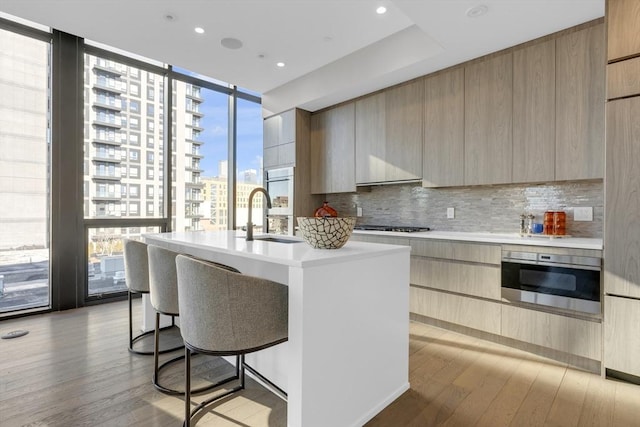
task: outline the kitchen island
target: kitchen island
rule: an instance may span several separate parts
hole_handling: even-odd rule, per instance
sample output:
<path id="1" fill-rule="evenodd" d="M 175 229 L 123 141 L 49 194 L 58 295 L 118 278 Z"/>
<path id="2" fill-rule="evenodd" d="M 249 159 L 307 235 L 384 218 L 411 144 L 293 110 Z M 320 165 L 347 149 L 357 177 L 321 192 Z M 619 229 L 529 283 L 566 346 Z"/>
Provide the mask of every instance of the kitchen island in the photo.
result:
<path id="1" fill-rule="evenodd" d="M 289 286 L 289 341 L 246 357 L 248 363 L 288 393 L 288 427 L 361 426 L 408 389 L 409 262 L 409 247 L 349 241 L 343 248 L 335 250 L 314 249 L 298 238 L 286 237 L 287 242 L 260 240 L 246 241 L 242 235 L 232 231 L 210 232 L 201 231 L 145 234 L 145 241 L 181 253 L 233 266 L 245 274 L 266 278 Z"/>

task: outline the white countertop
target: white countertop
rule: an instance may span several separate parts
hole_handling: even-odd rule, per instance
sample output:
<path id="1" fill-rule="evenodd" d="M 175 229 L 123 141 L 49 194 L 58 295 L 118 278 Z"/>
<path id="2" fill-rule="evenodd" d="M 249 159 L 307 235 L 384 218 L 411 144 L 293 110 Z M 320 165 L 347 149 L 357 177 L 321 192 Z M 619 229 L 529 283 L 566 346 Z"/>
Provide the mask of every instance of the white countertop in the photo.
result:
<path id="1" fill-rule="evenodd" d="M 419 238 L 475 242 L 488 243 L 530 245 L 533 246 L 554 247 L 603 250 L 603 240 L 600 238 L 584 238 L 574 237 L 552 238 L 548 236 L 541 235 L 535 236 L 521 236 L 517 233 L 484 233 L 441 231 L 413 232 L 414 233 L 398 232 L 376 231 L 354 230 L 354 234 L 363 234 L 411 238 Z"/>
<path id="2" fill-rule="evenodd" d="M 193 231 L 189 232 L 179 232 L 144 234 L 145 241 L 152 244 L 158 241 L 204 249 L 284 265 L 300 267 L 305 267 L 344 262 L 351 260 L 362 259 L 410 250 L 408 247 L 349 241 L 341 249 L 314 249 L 299 237 L 268 235 L 274 237 L 297 241 L 297 243 L 286 243 L 272 242 L 260 240 L 246 241 L 244 237 L 244 232 L 230 231 Z M 255 235 L 254 238 L 258 238 L 263 235 Z"/>

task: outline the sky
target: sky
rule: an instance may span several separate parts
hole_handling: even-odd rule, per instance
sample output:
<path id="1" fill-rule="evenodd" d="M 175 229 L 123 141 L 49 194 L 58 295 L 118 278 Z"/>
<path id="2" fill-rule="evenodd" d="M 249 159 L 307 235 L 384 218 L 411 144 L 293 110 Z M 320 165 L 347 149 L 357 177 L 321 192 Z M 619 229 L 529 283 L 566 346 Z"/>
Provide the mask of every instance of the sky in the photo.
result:
<path id="1" fill-rule="evenodd" d="M 200 139 L 206 143 L 199 149 L 204 157 L 199 164 L 203 170 L 202 176 L 210 177 L 219 175 L 219 161 L 228 159 L 228 95 L 203 88 L 201 88 L 201 97 L 205 100 L 200 106 L 200 110 L 204 115 L 201 121 L 201 127 L 205 128 Z M 255 169 L 259 175 L 262 164 L 263 140 L 263 122 L 260 104 L 239 99 L 237 107 L 237 171 L 243 171 L 250 169 Z"/>

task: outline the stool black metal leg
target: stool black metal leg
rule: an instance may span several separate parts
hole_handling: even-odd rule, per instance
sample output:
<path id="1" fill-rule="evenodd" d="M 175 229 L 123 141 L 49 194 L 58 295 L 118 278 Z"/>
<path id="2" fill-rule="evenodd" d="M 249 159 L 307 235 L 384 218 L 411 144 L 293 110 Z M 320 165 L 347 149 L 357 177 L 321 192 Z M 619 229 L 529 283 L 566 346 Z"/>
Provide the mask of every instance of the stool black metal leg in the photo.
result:
<path id="1" fill-rule="evenodd" d="M 184 427 L 190 427 L 191 413 L 191 395 L 190 391 L 191 385 L 191 353 L 189 348 L 185 346 L 185 403 L 185 418 Z"/>

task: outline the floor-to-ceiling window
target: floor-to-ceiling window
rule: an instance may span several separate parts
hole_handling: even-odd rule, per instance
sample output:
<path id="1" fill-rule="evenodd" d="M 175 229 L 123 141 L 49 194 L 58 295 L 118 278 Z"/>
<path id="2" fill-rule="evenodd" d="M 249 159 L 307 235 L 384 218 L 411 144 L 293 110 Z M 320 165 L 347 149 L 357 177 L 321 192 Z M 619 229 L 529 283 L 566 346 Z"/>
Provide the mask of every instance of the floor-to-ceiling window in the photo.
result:
<path id="1" fill-rule="evenodd" d="M 263 185 L 263 130 L 261 105 L 253 101 L 239 98 L 236 102 L 236 121 L 237 125 L 236 136 L 236 176 L 237 180 L 236 191 L 236 223 L 238 227 L 245 226 L 248 221 L 248 211 L 252 208 L 252 222 L 254 226 L 254 232 L 262 231 L 264 227 L 263 209 L 265 205 L 263 196 L 259 195 L 253 199 L 252 207 L 248 207 L 248 197 L 252 190 Z"/>
<path id="2" fill-rule="evenodd" d="M 228 103 L 229 95 L 227 91 L 221 92 L 209 88 L 215 86 L 204 80 L 197 83 L 194 79 L 182 80 L 184 76 L 176 73 L 173 80 L 172 173 L 172 229 L 177 231 L 222 230 L 229 228 L 226 197 L 228 185 L 228 126 L 229 118 Z"/>
<path id="3" fill-rule="evenodd" d="M 164 119 L 164 101 L 165 75 L 141 67 L 93 54 L 84 54 L 84 169 L 83 185 L 84 193 L 84 217 L 87 222 L 86 232 L 87 264 L 87 296 L 92 297 L 125 291 L 123 249 L 122 239 L 138 239 L 148 230 L 159 231 L 159 227 L 144 222 L 144 220 L 164 218 L 165 214 L 164 199 L 165 154 Z M 126 226 L 131 219 L 142 220 L 135 226 Z"/>
<path id="4" fill-rule="evenodd" d="M 50 143 L 49 120 L 49 77 L 51 50 L 50 42 L 0 29 L 0 313 L 50 306 L 49 266 L 49 215 L 50 211 L 49 194 Z"/>

